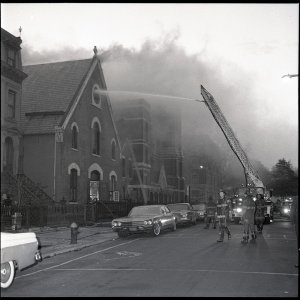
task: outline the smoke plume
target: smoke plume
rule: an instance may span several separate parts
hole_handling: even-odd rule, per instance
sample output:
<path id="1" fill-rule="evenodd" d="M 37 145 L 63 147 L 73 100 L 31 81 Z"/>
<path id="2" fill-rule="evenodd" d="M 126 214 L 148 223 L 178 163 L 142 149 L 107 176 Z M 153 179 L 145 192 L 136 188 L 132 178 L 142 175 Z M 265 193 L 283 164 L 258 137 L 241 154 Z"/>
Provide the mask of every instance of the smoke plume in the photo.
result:
<path id="1" fill-rule="evenodd" d="M 189 151 L 189 149 L 198 149 L 199 153 L 209 154 L 213 160 L 219 161 L 242 174 L 242 168 L 237 159 L 233 154 L 223 134 L 205 104 L 194 100 L 196 99 L 203 100 L 199 90 L 201 84 L 213 95 L 244 149 L 251 159 L 260 160 L 263 165 L 267 164 L 269 168 L 276 163 L 276 159 L 270 163 L 269 145 L 266 141 L 266 137 L 274 136 L 273 141 L 276 140 L 271 123 L 268 128 L 262 128 L 258 120 L 259 102 L 255 100 L 250 84 L 253 80 L 252 75 L 246 74 L 233 64 L 229 66 L 234 71 L 231 79 L 226 77 L 222 68 L 223 61 L 210 62 L 206 60 L 205 49 L 201 54 L 189 55 L 176 43 L 176 36 L 159 41 L 151 40 L 146 41 L 139 50 L 126 48 L 121 45 L 116 44 L 106 48 L 102 48 L 99 52 L 103 70 L 108 90 L 115 91 L 128 91 L 159 95 L 168 95 L 173 97 L 152 96 L 141 94 L 134 97 L 143 98 L 155 108 L 155 102 L 165 106 L 166 111 L 176 108 L 182 112 L 182 135 L 183 151 Z M 22 53 L 24 65 L 31 64 L 80 59 L 91 58 L 93 53 L 85 49 L 78 49 L 66 48 L 59 51 L 47 51 L 40 53 L 30 50 L 24 43 Z M 125 101 L 135 96 L 124 93 L 110 93 L 110 97 L 113 107 L 120 101 Z"/>

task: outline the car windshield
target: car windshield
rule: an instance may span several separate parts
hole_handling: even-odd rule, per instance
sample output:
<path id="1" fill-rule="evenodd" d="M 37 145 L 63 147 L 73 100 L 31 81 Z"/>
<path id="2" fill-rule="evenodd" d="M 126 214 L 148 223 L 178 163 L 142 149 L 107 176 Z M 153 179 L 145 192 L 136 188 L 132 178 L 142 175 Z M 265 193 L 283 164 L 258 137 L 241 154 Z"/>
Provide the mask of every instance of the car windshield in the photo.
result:
<path id="1" fill-rule="evenodd" d="M 133 207 L 128 216 L 135 216 L 152 215 L 157 215 L 161 214 L 161 210 L 159 206 L 140 206 L 136 207 Z"/>
<path id="2" fill-rule="evenodd" d="M 196 210 L 205 210 L 205 204 L 193 204 L 193 208 Z"/>
<path id="3" fill-rule="evenodd" d="M 182 210 L 188 210 L 189 208 L 190 207 L 186 204 L 171 204 L 173 205 L 168 205 L 168 207 L 171 211 Z"/>

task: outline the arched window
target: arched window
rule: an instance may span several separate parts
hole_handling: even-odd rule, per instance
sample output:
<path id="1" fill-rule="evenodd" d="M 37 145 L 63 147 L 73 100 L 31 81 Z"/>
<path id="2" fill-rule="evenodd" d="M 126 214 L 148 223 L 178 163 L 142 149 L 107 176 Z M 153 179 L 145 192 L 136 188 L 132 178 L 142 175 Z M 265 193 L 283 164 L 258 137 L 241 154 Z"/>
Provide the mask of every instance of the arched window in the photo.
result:
<path id="1" fill-rule="evenodd" d="M 99 94 L 98 90 L 100 89 L 98 85 L 96 83 L 93 87 L 92 92 L 92 101 L 93 105 L 98 106 L 96 107 L 101 108 L 101 94 Z"/>
<path id="2" fill-rule="evenodd" d="M 97 170 L 93 170 L 91 173 L 90 182 L 90 202 L 93 203 L 94 203 L 100 200 L 100 180 L 101 176 L 99 172 Z"/>
<path id="3" fill-rule="evenodd" d="M 116 157 L 116 145 L 115 140 L 112 140 L 111 147 L 111 152 L 112 150 L 111 156 L 112 154 L 112 159 L 114 159 L 115 161 Z"/>
<path id="4" fill-rule="evenodd" d="M 72 125 L 72 148 L 74 149 L 78 149 L 78 129 L 76 125 L 74 125 L 76 124 Z"/>
<path id="5" fill-rule="evenodd" d="M 13 173 L 13 161 L 14 153 L 13 142 L 11 137 L 6 137 L 5 142 L 4 160 L 4 169 L 8 172 Z"/>
<path id="6" fill-rule="evenodd" d="M 78 190 L 77 183 L 77 175 L 78 177 L 77 169 L 71 169 L 70 176 L 70 192 L 71 196 L 70 197 L 70 202 L 77 202 L 77 188 Z"/>
<path id="7" fill-rule="evenodd" d="M 111 177 L 111 191 L 115 191 L 116 189 L 116 177 L 117 176 L 113 175 Z"/>
<path id="8" fill-rule="evenodd" d="M 100 131 L 99 124 L 96 122 L 94 122 L 92 130 L 93 142 L 93 152 L 91 153 L 95 154 L 100 155 Z"/>
<path id="9" fill-rule="evenodd" d="M 122 158 L 122 177 L 126 177 L 126 162 L 125 158 Z"/>

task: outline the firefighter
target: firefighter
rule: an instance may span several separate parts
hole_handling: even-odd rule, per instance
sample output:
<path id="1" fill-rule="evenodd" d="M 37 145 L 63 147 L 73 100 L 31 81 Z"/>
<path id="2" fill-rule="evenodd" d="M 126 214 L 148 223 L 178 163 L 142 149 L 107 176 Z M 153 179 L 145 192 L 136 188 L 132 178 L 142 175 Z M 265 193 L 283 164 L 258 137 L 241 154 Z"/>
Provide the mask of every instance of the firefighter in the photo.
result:
<path id="1" fill-rule="evenodd" d="M 256 199 L 255 206 L 256 206 L 255 213 L 255 223 L 257 227 L 257 231 L 260 235 L 262 233 L 263 229 L 263 225 L 265 220 L 266 210 L 267 209 L 265 203 L 264 196 L 261 194 L 257 194 L 256 197 L 257 201 Z"/>
<path id="2" fill-rule="evenodd" d="M 217 205 L 217 215 L 219 231 L 219 240 L 218 238 L 217 242 L 223 242 L 224 238 L 224 234 L 226 230 L 226 232 L 228 236 L 228 241 L 231 237 L 231 234 L 228 226 L 229 224 L 229 206 L 225 198 L 225 192 L 221 191 L 220 190 L 219 197 L 220 195 Z"/>
<path id="3" fill-rule="evenodd" d="M 214 230 L 215 228 L 216 230 L 216 204 L 214 202 L 212 197 L 210 196 L 208 200 L 207 206 L 206 208 L 205 219 L 206 227 L 205 225 L 204 229 L 209 229 L 210 222 L 212 222 Z"/>
<path id="4" fill-rule="evenodd" d="M 254 223 L 255 205 L 255 203 L 253 198 L 251 194 L 246 194 L 242 204 L 243 210 L 242 222 L 243 224 L 243 234 L 242 243 L 248 243 L 249 237 L 249 232 L 251 232 L 251 236 L 252 240 L 256 240 L 256 235 Z"/>

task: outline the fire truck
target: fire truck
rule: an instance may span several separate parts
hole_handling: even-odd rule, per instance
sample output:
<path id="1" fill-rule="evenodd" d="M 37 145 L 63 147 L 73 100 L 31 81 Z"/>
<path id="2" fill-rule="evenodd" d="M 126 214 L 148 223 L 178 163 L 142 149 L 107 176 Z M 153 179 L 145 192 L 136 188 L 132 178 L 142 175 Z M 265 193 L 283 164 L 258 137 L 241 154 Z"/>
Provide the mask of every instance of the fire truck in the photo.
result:
<path id="1" fill-rule="evenodd" d="M 209 109 L 212 115 L 217 123 L 221 129 L 229 145 L 235 154 L 242 165 L 244 170 L 245 178 L 245 187 L 246 191 L 254 196 L 257 194 L 261 194 L 265 196 L 269 205 L 267 205 L 267 213 L 266 217 L 267 223 L 270 223 L 273 218 L 272 200 L 270 202 L 270 191 L 267 191 L 262 181 L 247 156 L 245 151 L 243 149 L 226 119 L 218 105 L 212 95 L 201 85 L 201 94 L 204 100 L 205 101 L 198 100 L 194 100 L 200 102 L 204 102 Z M 241 212 L 239 207 L 238 215 L 240 216 Z M 238 217 L 236 221 L 238 224 Z"/>

